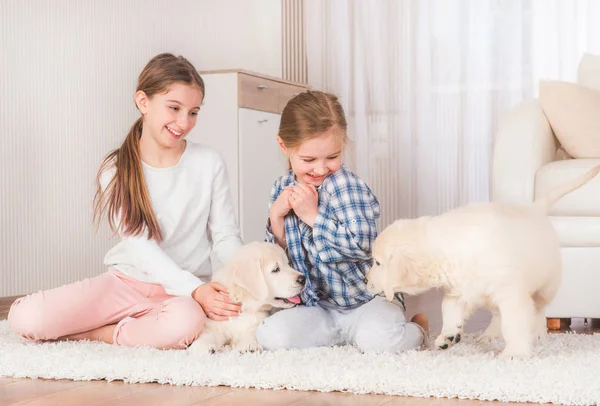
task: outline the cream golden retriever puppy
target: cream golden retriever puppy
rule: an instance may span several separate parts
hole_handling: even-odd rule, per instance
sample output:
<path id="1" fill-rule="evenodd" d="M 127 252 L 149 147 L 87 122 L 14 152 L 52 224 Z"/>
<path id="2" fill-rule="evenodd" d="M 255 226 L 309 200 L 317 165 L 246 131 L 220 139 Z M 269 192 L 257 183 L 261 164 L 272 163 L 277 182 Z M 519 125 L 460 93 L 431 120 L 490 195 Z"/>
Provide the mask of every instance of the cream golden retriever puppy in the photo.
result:
<path id="1" fill-rule="evenodd" d="M 240 352 L 260 350 L 255 333 L 258 326 L 269 314 L 272 309 L 292 308 L 299 302 L 298 296 L 304 288 L 305 276 L 291 268 L 288 264 L 288 259 L 284 250 L 277 245 L 264 242 L 254 242 L 242 246 L 225 267 L 215 273 L 212 280 L 220 283 L 228 289 L 231 300 L 242 304 L 242 311 L 240 315 L 225 321 L 215 321 L 207 318 L 204 330 L 198 338 L 188 349 L 191 353 L 208 353 L 217 351 L 227 345 L 231 345 L 232 349 Z"/>
<path id="2" fill-rule="evenodd" d="M 530 205 L 515 205 L 494 203 L 474 204 L 455 209 L 438 216 L 396 221 L 382 232 L 373 244 L 373 267 L 367 274 L 368 288 L 374 294 L 384 293 L 388 300 L 392 300 L 396 291 L 412 295 L 420 294 L 432 288 L 441 288 L 444 292 L 442 307 L 443 324 L 441 333 L 435 341 L 436 348 L 445 349 L 459 342 L 465 320 L 479 307 L 488 307 L 492 312 L 492 321 L 480 339 L 488 339 L 503 336 L 506 344 L 501 357 L 529 357 L 536 339 L 546 334 L 544 307 L 554 298 L 561 279 L 561 261 L 558 237 L 547 215 L 551 206 L 564 195 L 584 185 L 600 171 L 599 165 L 579 178 L 552 190 L 550 195 Z"/>

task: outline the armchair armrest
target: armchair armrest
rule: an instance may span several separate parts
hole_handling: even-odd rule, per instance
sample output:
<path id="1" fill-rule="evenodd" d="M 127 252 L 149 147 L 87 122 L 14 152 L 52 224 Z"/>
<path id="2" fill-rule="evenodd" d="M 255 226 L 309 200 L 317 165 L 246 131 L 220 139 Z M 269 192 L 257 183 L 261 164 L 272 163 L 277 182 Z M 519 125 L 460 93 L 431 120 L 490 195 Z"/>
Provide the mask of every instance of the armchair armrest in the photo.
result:
<path id="1" fill-rule="evenodd" d="M 493 160 L 491 186 L 491 200 L 496 202 L 520 204 L 529 203 L 534 200 L 536 172 L 543 166 L 555 159 L 559 144 L 555 137 L 538 100 L 536 99 L 525 102 L 510 110 L 503 119 L 496 135 L 493 150 Z"/>

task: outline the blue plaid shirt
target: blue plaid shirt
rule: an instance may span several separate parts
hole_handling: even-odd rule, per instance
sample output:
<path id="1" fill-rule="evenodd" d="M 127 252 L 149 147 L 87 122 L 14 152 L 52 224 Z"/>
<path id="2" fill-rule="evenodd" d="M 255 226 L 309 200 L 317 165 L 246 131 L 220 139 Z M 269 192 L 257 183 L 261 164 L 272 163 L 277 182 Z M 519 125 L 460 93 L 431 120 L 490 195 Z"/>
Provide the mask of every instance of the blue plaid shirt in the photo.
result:
<path id="1" fill-rule="evenodd" d="M 293 211 L 289 212 L 284 221 L 288 255 L 294 268 L 306 276 L 306 287 L 300 297 L 306 306 L 314 306 L 318 300 L 326 300 L 342 308 L 353 308 L 371 300 L 373 296 L 368 291 L 364 281 L 366 273 L 372 265 L 371 248 L 377 234 L 376 220 L 381 216 L 379 202 L 365 182 L 343 165 L 340 169 L 326 178 L 318 189 L 318 214 L 312 228 L 297 217 Z M 288 186 L 296 185 L 294 173 L 290 171 L 275 182 L 271 195 L 269 207 L 273 204 L 281 192 Z M 265 241 L 274 243 L 274 237 L 268 222 Z"/>

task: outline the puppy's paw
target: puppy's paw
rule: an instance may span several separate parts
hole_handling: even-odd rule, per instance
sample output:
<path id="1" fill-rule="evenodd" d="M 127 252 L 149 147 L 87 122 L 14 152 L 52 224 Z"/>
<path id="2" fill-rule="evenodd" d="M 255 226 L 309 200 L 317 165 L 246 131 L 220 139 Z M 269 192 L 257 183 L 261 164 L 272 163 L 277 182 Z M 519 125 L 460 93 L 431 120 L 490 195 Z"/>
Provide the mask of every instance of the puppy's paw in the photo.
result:
<path id="1" fill-rule="evenodd" d="M 489 344 L 494 340 L 498 338 L 493 335 L 483 333 L 474 339 L 474 342 L 477 344 Z"/>
<path id="2" fill-rule="evenodd" d="M 204 340 L 197 340 L 189 346 L 187 350 L 189 354 L 194 355 L 199 355 L 214 354 L 217 350 L 216 346 Z"/>
<path id="3" fill-rule="evenodd" d="M 501 359 L 516 360 L 523 359 L 527 359 L 531 357 L 531 352 L 525 351 L 513 352 L 515 351 L 507 351 L 506 349 L 500 353 L 499 358 Z"/>
<path id="4" fill-rule="evenodd" d="M 233 344 L 232 350 L 242 353 L 249 352 L 257 352 L 262 351 L 262 348 L 256 340 L 250 340 L 246 341 L 243 341 L 239 342 L 234 345 Z"/>
<path id="5" fill-rule="evenodd" d="M 534 342 L 540 340 L 545 340 L 548 336 L 548 331 L 545 324 L 542 325 L 535 329 L 533 336 Z"/>
<path id="6" fill-rule="evenodd" d="M 542 330 L 544 331 L 538 331 L 534 336 L 534 340 L 537 341 L 543 341 L 547 339 L 548 338 L 548 334 L 546 330 Z"/>
<path id="7" fill-rule="evenodd" d="M 532 352 L 532 348 L 526 345 L 507 345 L 504 349 L 499 356 L 500 359 L 510 359 L 514 360 L 531 358 Z"/>
<path id="8" fill-rule="evenodd" d="M 436 348 L 444 350 L 449 348 L 453 345 L 461 341 L 461 335 L 460 331 L 455 333 L 443 333 L 438 336 L 435 341 L 435 346 Z"/>
<path id="9" fill-rule="evenodd" d="M 191 345 L 193 346 L 188 347 L 188 353 L 192 355 L 200 355 L 215 354 L 217 350 L 214 347 L 210 346 L 201 346 L 197 345 L 195 346 Z"/>

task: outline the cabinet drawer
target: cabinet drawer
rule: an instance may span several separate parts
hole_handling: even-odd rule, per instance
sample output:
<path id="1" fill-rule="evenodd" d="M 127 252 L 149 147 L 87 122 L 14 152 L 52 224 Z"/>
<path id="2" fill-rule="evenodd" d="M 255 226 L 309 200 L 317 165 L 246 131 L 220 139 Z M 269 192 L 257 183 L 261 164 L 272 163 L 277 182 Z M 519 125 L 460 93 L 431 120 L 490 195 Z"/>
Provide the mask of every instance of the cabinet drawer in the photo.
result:
<path id="1" fill-rule="evenodd" d="M 250 75 L 243 73 L 239 73 L 239 107 L 280 114 L 280 97 L 281 89 L 287 85 L 273 80 Z"/>

